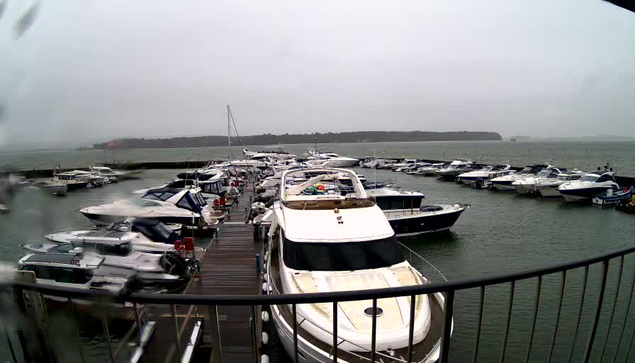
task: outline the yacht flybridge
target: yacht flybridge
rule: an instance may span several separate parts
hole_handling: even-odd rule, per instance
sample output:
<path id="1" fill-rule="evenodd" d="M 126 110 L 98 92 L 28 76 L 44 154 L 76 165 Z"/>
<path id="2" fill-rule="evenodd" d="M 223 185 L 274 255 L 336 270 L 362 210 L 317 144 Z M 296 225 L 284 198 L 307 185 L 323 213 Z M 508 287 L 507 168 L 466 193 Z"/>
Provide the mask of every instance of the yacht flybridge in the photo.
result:
<path id="1" fill-rule="evenodd" d="M 273 219 L 265 252 L 267 291 L 271 294 L 291 294 L 373 289 L 425 284 L 429 281 L 405 260 L 394 232 L 381 209 L 368 197 L 360 180 L 353 171 L 341 169 L 308 169 L 283 172 L 278 199 L 273 206 Z M 370 357 L 372 322 L 376 317 L 376 354 L 383 362 L 397 362 L 408 353 L 410 299 L 406 297 L 379 299 L 375 310 L 370 300 L 338 303 L 336 312 L 331 304 L 297 304 L 299 360 L 303 362 L 331 362 L 333 358 L 333 323 L 337 320 L 338 358 L 347 362 L 368 361 Z M 436 294 L 417 296 L 415 307 L 413 362 L 435 362 L 439 356 L 440 324 L 443 312 L 443 295 Z M 289 354 L 294 353 L 293 313 L 289 305 L 272 305 L 271 312 L 279 336 Z M 349 179 L 352 185 L 347 185 L 340 191 L 334 189 L 324 190 L 323 181 Z M 307 180 L 305 176 L 307 172 L 312 176 Z"/>

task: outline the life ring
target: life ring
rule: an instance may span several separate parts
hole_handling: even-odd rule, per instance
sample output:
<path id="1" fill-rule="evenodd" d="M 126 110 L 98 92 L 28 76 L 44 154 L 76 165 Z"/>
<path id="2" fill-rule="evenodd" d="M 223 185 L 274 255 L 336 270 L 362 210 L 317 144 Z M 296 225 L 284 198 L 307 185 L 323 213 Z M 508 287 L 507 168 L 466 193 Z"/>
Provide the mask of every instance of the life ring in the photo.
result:
<path id="1" fill-rule="evenodd" d="M 185 249 L 185 247 L 182 241 L 178 240 L 174 242 L 174 249 L 178 251 Z"/>

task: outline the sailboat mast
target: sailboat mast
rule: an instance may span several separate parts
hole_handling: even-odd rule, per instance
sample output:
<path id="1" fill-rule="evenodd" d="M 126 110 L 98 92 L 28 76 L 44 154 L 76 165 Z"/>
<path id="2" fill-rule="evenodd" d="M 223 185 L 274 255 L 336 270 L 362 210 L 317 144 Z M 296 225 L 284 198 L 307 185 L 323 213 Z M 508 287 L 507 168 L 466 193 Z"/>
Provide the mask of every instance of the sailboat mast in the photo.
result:
<path id="1" fill-rule="evenodd" d="M 230 112 L 230 107 L 231 106 L 227 105 L 227 119 L 228 119 L 227 123 L 228 133 L 227 132 L 228 138 L 228 161 L 231 161 L 231 131 L 230 127 L 231 123 Z"/>

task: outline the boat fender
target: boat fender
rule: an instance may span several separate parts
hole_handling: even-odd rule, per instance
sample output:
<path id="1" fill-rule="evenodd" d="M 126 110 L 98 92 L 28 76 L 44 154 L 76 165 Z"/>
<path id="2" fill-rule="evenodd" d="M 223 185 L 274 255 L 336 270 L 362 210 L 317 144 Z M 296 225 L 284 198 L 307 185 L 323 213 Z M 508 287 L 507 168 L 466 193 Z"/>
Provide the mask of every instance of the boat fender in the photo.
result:
<path id="1" fill-rule="evenodd" d="M 262 335 L 261 340 L 263 345 L 267 345 L 268 343 L 269 337 L 267 333 L 266 332 L 262 332 Z"/>
<path id="2" fill-rule="evenodd" d="M 266 282 L 262 284 L 262 291 L 266 293 L 267 291 L 267 284 Z"/>
<path id="3" fill-rule="evenodd" d="M 262 321 L 266 323 L 269 322 L 269 313 L 267 311 L 263 311 L 261 314 L 261 317 Z"/>
<path id="4" fill-rule="evenodd" d="M 264 275 L 263 278 L 264 281 L 268 281 L 268 275 Z"/>
<path id="5" fill-rule="evenodd" d="M 269 363 L 270 361 L 268 355 L 264 354 L 260 356 L 262 357 L 261 358 L 260 362 L 263 363 Z"/>

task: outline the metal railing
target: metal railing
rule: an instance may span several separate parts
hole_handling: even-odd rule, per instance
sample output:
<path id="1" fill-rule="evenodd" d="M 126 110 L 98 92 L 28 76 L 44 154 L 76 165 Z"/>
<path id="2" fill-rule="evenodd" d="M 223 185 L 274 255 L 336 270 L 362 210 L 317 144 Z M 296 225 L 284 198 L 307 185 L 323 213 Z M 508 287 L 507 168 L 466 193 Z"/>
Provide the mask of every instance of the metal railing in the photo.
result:
<path id="1" fill-rule="evenodd" d="M 440 362 L 448 362 L 451 357 L 450 347 L 456 294 L 464 290 L 477 289 L 478 295 L 475 332 L 468 335 L 475 341 L 470 360 L 475 363 L 482 352 L 481 341 L 486 321 L 484 307 L 486 288 L 496 289 L 508 286 L 509 294 L 504 315 L 504 324 L 499 362 L 505 361 L 510 339 L 510 329 L 518 286 L 528 280 L 536 283 L 530 315 L 531 327 L 526 340 L 526 351 L 522 360 L 529 363 L 538 325 L 539 307 L 547 295 L 543 292 L 546 278 L 550 275 L 560 276 L 558 290 L 553 308 L 555 328 L 550 337 L 544 361 L 553 362 L 559 330 L 563 329 L 562 308 L 568 285 L 567 278 L 569 272 L 580 268 L 584 271 L 573 332 L 565 332 L 567 337 L 573 336 L 568 352 L 568 361 L 572 361 L 573 355 L 580 355 L 580 361 L 589 362 L 593 353 L 602 360 L 610 352 L 607 348 L 612 331 L 617 338 L 612 361 L 618 361 L 619 352 L 624 349 L 625 361 L 629 361 L 635 333 L 633 324 L 629 324 L 633 291 L 635 284 L 635 259 L 629 287 L 623 290 L 625 259 L 635 252 L 635 246 L 591 258 L 498 276 L 403 287 L 341 292 L 276 295 L 224 295 L 220 296 L 155 294 L 134 293 L 125 295 L 63 287 L 44 286 L 32 283 L 7 282 L 0 284 L 0 290 L 20 295 L 27 290 L 49 296 L 64 297 L 71 301 L 90 300 L 100 304 L 114 303 L 121 304 L 148 304 L 171 307 L 176 331 L 176 342 L 178 347 L 183 330 L 179 327 L 174 306 L 208 306 L 211 315 L 218 315 L 217 306 L 240 306 L 251 307 L 253 321 L 259 321 L 255 307 L 288 304 L 293 312 L 293 348 L 292 357 L 298 357 L 298 335 L 297 304 L 333 303 L 333 346 L 338 346 L 338 303 L 361 300 L 371 300 L 375 309 L 379 299 L 402 297 L 410 298 L 408 362 L 412 359 L 415 302 L 416 296 L 442 293 L 444 297 Z M 607 279 L 610 265 L 617 264 L 616 278 L 611 297 L 607 299 Z M 377 316 L 372 314 L 371 354 L 370 361 L 376 361 L 376 346 Z M 582 323 L 584 311 L 589 309 L 587 291 L 595 284 L 599 290 L 591 294 L 595 299 L 588 322 Z M 107 321 L 104 316 L 103 322 L 109 358 L 114 362 L 112 343 L 109 338 Z M 217 320 L 215 326 L 210 323 L 211 335 L 217 341 L 216 352 L 220 357 L 220 337 Z M 598 337 L 598 330 L 604 308 L 607 323 L 604 336 Z M 136 334 L 139 338 L 143 335 L 142 326 L 137 315 Z M 576 350 L 577 342 L 584 334 L 585 338 L 584 349 Z M 599 278 L 594 280 L 590 271 L 599 266 Z M 332 349 L 331 360 L 337 362 L 338 349 Z M 616 308 L 619 304 L 623 315 L 616 319 Z M 454 317 L 455 328 L 462 326 L 462 321 Z M 256 332 L 254 328 L 253 338 L 257 340 Z M 259 357 L 256 353 L 254 358 L 257 362 Z M 619 296 L 623 297 L 620 305 Z M 11 346 L 12 353 L 15 347 Z"/>

